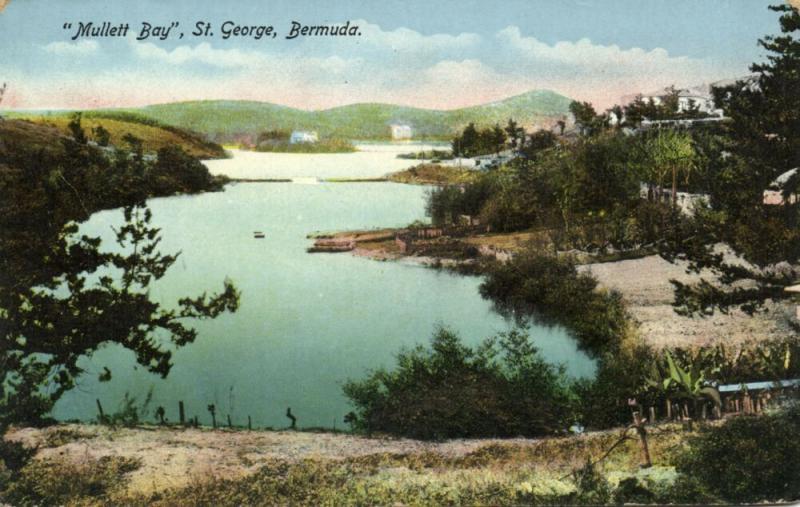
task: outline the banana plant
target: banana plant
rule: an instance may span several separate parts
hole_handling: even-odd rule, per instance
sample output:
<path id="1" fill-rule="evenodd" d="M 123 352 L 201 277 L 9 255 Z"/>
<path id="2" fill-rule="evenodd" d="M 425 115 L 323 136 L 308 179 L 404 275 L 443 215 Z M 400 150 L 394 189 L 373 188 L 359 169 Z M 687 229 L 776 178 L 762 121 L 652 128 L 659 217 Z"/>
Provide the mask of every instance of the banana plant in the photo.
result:
<path id="1" fill-rule="evenodd" d="M 702 369 L 697 361 L 693 362 L 688 370 L 675 363 L 669 351 L 666 351 L 666 358 L 669 371 L 669 375 L 668 379 L 671 385 L 676 389 L 678 397 L 695 402 L 705 399 L 712 400 L 717 407 L 721 407 L 721 398 L 718 390 L 712 386 L 708 385 L 706 378 L 706 370 Z"/>
<path id="2" fill-rule="evenodd" d="M 685 369 L 676 362 L 669 351 L 665 351 L 666 367 L 653 362 L 650 375 L 645 379 L 646 387 L 649 391 L 656 391 L 663 398 L 683 401 L 688 413 L 688 404 L 691 403 L 696 412 L 697 404 L 704 400 L 711 400 L 717 407 L 721 407 L 721 398 L 717 389 L 710 385 L 707 380 L 709 370 L 701 367 L 702 361 L 697 357 L 690 361 L 690 367 Z M 668 405 L 668 415 L 671 408 Z"/>

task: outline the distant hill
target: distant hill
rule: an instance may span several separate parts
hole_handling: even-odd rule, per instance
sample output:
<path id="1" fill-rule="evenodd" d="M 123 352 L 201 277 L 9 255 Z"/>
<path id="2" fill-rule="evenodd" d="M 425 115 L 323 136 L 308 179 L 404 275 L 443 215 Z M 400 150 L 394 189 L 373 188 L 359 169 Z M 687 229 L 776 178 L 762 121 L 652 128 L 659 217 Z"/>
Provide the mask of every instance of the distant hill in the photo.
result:
<path id="1" fill-rule="evenodd" d="M 499 123 L 503 125 L 510 118 L 525 126 L 549 122 L 568 114 L 569 98 L 548 90 L 536 90 L 493 103 L 453 110 L 434 110 L 375 103 L 355 104 L 317 111 L 307 111 L 263 102 L 218 100 L 172 103 L 132 109 L 116 109 L 92 112 L 91 114 L 112 117 L 131 113 L 153 119 L 162 124 L 167 124 L 204 134 L 216 142 L 233 142 L 244 139 L 251 139 L 259 133 L 268 130 L 315 130 L 322 137 L 333 137 L 358 140 L 390 139 L 390 124 L 408 124 L 413 128 L 414 138 L 448 139 L 472 121 L 483 127 Z"/>

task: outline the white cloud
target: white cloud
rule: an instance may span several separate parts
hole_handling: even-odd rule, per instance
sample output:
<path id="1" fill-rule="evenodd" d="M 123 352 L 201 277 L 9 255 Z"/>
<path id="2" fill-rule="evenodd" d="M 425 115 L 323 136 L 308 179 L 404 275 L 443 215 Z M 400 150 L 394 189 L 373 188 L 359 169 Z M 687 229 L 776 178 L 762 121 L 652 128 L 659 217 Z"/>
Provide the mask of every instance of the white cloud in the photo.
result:
<path id="1" fill-rule="evenodd" d="M 144 43 L 129 39 L 135 55 L 140 59 L 153 60 L 174 65 L 197 62 L 220 67 L 249 67 L 261 64 L 264 59 L 263 54 L 235 49 L 224 50 L 212 48 L 209 43 L 204 42 L 192 47 L 186 45 L 180 46 L 170 51 L 165 50 L 153 43 Z"/>
<path id="2" fill-rule="evenodd" d="M 453 50 L 462 50 L 472 48 L 481 43 L 481 37 L 473 33 L 461 33 L 457 35 L 441 34 L 424 35 L 416 31 L 407 28 L 401 27 L 391 31 L 384 31 L 377 25 L 368 23 L 364 21 L 357 22 L 361 28 L 362 35 L 361 40 L 371 45 L 384 47 L 395 51 L 414 52 L 439 52 Z"/>
<path id="3" fill-rule="evenodd" d="M 575 41 L 559 41 L 551 46 L 533 37 L 524 37 L 517 26 L 510 26 L 496 33 L 501 44 L 521 58 L 524 63 L 558 67 L 565 70 L 577 68 L 587 73 L 601 70 L 606 73 L 627 74 L 648 70 L 665 71 L 677 68 L 687 71 L 699 71 L 708 66 L 708 62 L 683 56 L 678 57 L 672 56 L 663 48 L 656 48 L 648 51 L 638 47 L 623 49 L 617 45 L 605 45 L 595 44 L 585 38 Z"/>
<path id="4" fill-rule="evenodd" d="M 44 51 L 54 54 L 74 57 L 77 56 L 84 56 L 93 54 L 97 52 L 99 48 L 99 44 L 93 40 L 81 40 L 75 43 L 71 43 L 60 41 L 50 43 L 43 47 Z"/>
<path id="5" fill-rule="evenodd" d="M 487 38 L 472 33 L 427 35 L 405 28 L 382 30 L 379 26 L 357 20 L 363 36 L 356 38 L 311 38 L 295 41 L 276 41 L 267 48 L 218 46 L 205 42 L 166 49 L 157 43 L 128 40 L 128 45 L 104 46 L 104 57 L 116 49 L 114 65 L 92 68 L 93 60 L 77 60 L 69 69 L 60 69 L 42 75 L 26 75 L 15 103 L 35 106 L 45 102 L 49 105 L 131 106 L 179 100 L 206 99 L 239 99 L 268 101 L 308 109 L 324 108 L 354 102 L 392 102 L 405 105 L 446 109 L 493 101 L 533 89 L 549 89 L 580 100 L 589 100 L 599 108 L 609 107 L 623 95 L 659 88 L 671 84 L 690 85 L 738 74 L 735 70 L 706 60 L 671 55 L 664 49 L 623 48 L 617 45 L 601 45 L 585 39 L 547 43 L 523 34 L 517 26 L 510 26 Z M 99 49 L 94 40 L 75 44 L 60 42 L 43 47 L 52 54 L 91 55 Z M 54 90 L 53 81 L 62 83 Z"/>

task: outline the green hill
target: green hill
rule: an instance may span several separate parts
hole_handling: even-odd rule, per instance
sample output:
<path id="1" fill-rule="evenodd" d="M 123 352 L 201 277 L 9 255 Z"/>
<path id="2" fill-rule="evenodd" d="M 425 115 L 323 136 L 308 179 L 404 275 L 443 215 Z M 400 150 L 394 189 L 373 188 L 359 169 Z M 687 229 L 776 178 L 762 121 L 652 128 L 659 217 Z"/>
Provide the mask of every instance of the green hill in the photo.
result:
<path id="1" fill-rule="evenodd" d="M 218 100 L 185 102 L 156 105 L 133 109 L 117 109 L 94 112 L 107 117 L 132 113 L 150 118 L 160 123 L 171 125 L 204 134 L 216 142 L 232 142 L 252 137 L 265 130 L 315 130 L 322 137 L 333 137 L 349 139 L 389 139 L 391 124 L 407 124 L 413 127 L 414 138 L 448 139 L 472 121 L 483 127 L 496 123 L 505 124 L 510 117 L 527 126 L 568 114 L 570 99 L 551 91 L 537 90 L 493 103 L 454 110 L 433 110 L 374 103 L 355 104 L 317 111 L 307 111 L 263 102 Z"/>
<path id="2" fill-rule="evenodd" d="M 154 119 L 145 116 L 119 111 L 108 112 L 104 111 L 86 111 L 82 118 L 82 126 L 89 139 L 96 141 L 95 127 L 101 126 L 109 132 L 109 141 L 111 145 L 126 147 L 123 137 L 128 133 L 142 140 L 144 152 L 154 153 L 159 149 L 170 146 L 179 146 L 190 155 L 199 158 L 225 158 L 225 153 L 222 147 L 206 139 L 206 135 L 193 132 L 174 126 L 161 123 Z M 6 116 L 10 118 L 22 119 L 32 123 L 49 127 L 62 135 L 69 135 L 68 124 L 70 120 L 70 113 L 66 111 L 33 112 L 17 111 Z M 33 135 L 28 141 L 33 142 L 37 136 Z"/>

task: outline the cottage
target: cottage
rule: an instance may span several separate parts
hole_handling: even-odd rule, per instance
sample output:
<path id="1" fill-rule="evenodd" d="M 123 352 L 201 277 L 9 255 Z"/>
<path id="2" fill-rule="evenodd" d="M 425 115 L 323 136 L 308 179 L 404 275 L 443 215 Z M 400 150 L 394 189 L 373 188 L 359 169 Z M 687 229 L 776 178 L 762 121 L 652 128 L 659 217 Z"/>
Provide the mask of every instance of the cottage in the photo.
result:
<path id="1" fill-rule="evenodd" d="M 683 113 L 695 108 L 700 112 L 713 116 L 723 117 L 723 110 L 716 108 L 711 91 L 713 85 L 702 84 L 702 85 L 684 88 L 674 89 L 677 94 L 678 104 L 678 113 Z M 644 101 L 651 101 L 656 105 L 661 105 L 665 99 L 673 93 L 673 88 L 666 88 L 641 95 Z"/>
<path id="2" fill-rule="evenodd" d="M 411 139 L 413 134 L 412 127 L 406 124 L 392 124 L 390 127 L 393 140 L 402 140 Z"/>
<path id="3" fill-rule="evenodd" d="M 311 131 L 293 131 L 290 137 L 290 144 L 309 143 L 315 143 L 318 141 L 318 137 L 317 132 Z"/>

